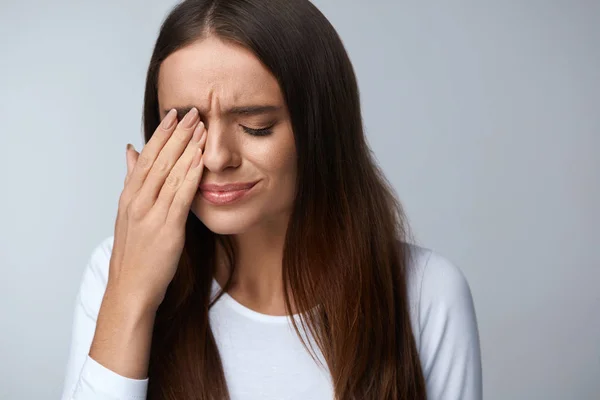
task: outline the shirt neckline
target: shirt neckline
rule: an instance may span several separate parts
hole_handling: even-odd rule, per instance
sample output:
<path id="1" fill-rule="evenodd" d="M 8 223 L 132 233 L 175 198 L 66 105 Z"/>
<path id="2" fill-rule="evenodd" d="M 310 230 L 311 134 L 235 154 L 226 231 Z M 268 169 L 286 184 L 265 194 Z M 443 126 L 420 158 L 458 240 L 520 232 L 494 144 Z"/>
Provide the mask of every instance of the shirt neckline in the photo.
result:
<path id="1" fill-rule="evenodd" d="M 284 324 L 291 320 L 290 315 L 285 315 L 281 316 L 275 315 L 264 314 L 251 309 L 243 305 L 233 298 L 226 292 L 224 292 L 218 302 L 221 301 L 227 306 L 245 317 L 259 322 L 275 324 Z M 213 291 L 214 295 L 223 289 L 214 277 L 212 279 Z M 300 322 L 301 316 L 303 314 L 292 314 L 298 323 Z"/>

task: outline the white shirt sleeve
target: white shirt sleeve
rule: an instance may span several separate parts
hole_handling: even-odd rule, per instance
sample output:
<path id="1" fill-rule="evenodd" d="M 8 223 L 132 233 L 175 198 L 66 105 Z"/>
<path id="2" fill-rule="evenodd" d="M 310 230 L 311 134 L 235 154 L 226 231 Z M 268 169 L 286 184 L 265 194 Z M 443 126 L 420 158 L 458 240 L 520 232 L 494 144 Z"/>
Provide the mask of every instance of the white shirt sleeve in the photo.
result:
<path id="1" fill-rule="evenodd" d="M 432 252 L 424 268 L 421 284 L 419 307 L 419 351 L 429 400 L 482 400 L 482 374 L 479 336 L 474 305 L 469 285 L 461 270 L 442 256 Z"/>
<path id="2" fill-rule="evenodd" d="M 141 380 L 124 377 L 101 365 L 88 355 L 94 335 L 98 313 L 106 287 L 108 272 L 114 237 L 112 236 L 103 240 L 93 251 L 85 268 L 75 303 L 70 349 L 61 400 L 139 400 L 146 399 L 148 378 Z"/>

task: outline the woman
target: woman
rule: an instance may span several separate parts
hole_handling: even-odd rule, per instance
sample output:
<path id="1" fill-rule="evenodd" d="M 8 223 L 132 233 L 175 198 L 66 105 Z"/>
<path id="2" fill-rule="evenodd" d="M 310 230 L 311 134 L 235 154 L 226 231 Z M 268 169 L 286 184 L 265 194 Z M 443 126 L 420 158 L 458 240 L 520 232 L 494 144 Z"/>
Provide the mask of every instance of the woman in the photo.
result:
<path id="1" fill-rule="evenodd" d="M 161 28 L 148 69 L 144 106 L 145 145 L 140 154 L 128 147 L 126 181 L 120 199 L 114 235 L 103 240 L 91 255 L 78 296 L 63 399 L 414 399 L 481 399 L 481 369 L 477 326 L 469 286 L 459 269 L 433 251 L 407 244 L 407 226 L 399 202 L 373 159 L 363 133 L 357 85 L 353 69 L 339 37 L 324 16 L 308 0 L 186 0 L 171 12 Z"/>

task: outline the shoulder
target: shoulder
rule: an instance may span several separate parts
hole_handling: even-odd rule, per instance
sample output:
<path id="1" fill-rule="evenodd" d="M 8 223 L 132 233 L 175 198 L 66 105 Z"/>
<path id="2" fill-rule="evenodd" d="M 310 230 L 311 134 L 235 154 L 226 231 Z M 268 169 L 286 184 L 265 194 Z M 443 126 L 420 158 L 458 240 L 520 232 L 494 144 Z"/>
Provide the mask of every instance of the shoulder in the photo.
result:
<path id="1" fill-rule="evenodd" d="M 441 398 L 458 398 L 468 400 L 480 400 L 482 396 L 482 378 L 480 341 L 474 304 L 467 279 L 459 267 L 441 255 L 419 246 L 410 245 L 407 279 L 409 295 L 411 323 L 427 387 L 428 397 L 436 399 Z"/>
<path id="2" fill-rule="evenodd" d="M 409 254 L 407 277 L 407 283 L 412 325 L 418 345 L 427 323 L 432 324 L 434 319 L 475 319 L 473 301 L 469 284 L 462 270 L 454 263 L 442 255 L 432 250 L 412 244 L 408 244 Z"/>

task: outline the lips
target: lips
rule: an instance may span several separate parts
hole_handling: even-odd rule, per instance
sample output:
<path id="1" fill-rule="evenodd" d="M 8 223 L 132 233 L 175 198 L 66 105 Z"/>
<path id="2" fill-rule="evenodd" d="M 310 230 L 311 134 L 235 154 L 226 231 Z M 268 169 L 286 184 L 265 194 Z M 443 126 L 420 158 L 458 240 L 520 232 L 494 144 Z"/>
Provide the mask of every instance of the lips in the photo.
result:
<path id="1" fill-rule="evenodd" d="M 249 193 L 253 192 L 252 188 L 255 186 L 258 181 L 254 182 L 248 183 L 239 183 L 223 185 L 214 185 L 208 184 L 200 185 L 199 192 L 204 199 L 210 203 L 217 206 L 222 205 L 231 204 L 245 197 Z M 207 190 L 212 189 L 214 190 Z"/>
<path id="2" fill-rule="evenodd" d="M 221 185 L 213 184 L 203 184 L 199 185 L 199 190 L 206 192 L 230 192 L 250 189 L 250 188 L 254 186 L 258 181 L 253 182 L 237 183 L 225 184 Z"/>

